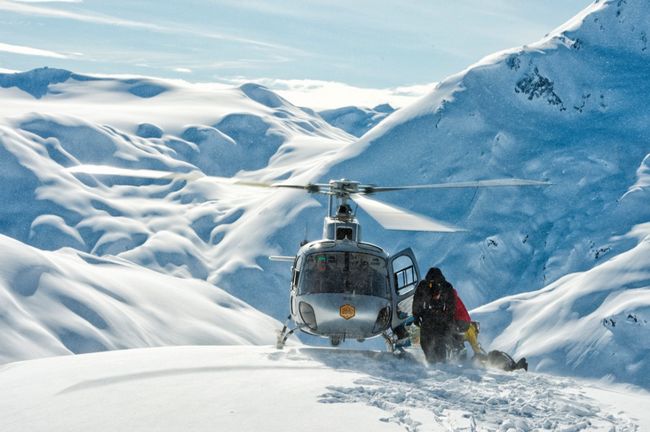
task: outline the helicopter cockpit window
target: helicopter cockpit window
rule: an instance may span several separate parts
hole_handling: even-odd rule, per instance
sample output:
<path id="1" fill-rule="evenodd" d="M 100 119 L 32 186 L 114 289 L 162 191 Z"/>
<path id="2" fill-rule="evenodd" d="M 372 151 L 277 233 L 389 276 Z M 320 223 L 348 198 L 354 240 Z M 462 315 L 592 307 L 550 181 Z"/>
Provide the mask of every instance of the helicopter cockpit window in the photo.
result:
<path id="1" fill-rule="evenodd" d="M 319 254 L 313 254 L 306 257 L 299 283 L 299 294 L 322 293 L 340 293 L 375 296 L 390 298 L 390 294 L 387 281 L 387 269 L 386 262 L 383 258 L 368 254 L 351 252 L 331 252 Z"/>
<path id="2" fill-rule="evenodd" d="M 353 229 L 348 227 L 340 227 L 336 229 L 336 240 L 345 240 L 343 239 L 353 240 Z"/>

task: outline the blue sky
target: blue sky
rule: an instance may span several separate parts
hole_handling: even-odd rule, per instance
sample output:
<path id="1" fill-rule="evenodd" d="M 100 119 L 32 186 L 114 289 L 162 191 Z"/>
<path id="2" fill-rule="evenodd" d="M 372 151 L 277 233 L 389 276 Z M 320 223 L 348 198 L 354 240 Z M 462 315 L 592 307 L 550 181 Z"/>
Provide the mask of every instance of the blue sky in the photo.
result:
<path id="1" fill-rule="evenodd" d="M 590 4 L 590 0 L 316 0 L 190 0 L 169 2 L 145 0 L 91 0 L 73 1 L 0 0 L 0 69 L 25 70 L 45 65 L 89 73 L 124 73 L 183 79 L 195 82 L 262 79 L 335 81 L 357 87 L 382 88 L 432 83 L 461 70 L 489 53 L 536 41 Z"/>

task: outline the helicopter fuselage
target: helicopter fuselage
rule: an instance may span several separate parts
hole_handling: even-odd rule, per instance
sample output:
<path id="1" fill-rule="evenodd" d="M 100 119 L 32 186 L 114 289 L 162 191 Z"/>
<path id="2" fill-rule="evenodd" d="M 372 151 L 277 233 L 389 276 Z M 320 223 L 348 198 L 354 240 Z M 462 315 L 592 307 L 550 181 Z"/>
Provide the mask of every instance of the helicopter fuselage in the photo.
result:
<path id="1" fill-rule="evenodd" d="M 418 279 L 417 265 L 410 249 L 390 257 L 383 249 L 369 243 L 353 241 L 345 236 L 339 240 L 326 239 L 310 242 L 301 247 L 296 256 L 293 267 L 290 299 L 292 319 L 303 332 L 330 338 L 333 343 L 350 338 L 361 340 L 381 335 L 403 323 L 410 313 L 413 292 Z M 400 284 L 400 279 L 408 284 Z"/>
<path id="2" fill-rule="evenodd" d="M 297 329 L 311 334 L 328 337 L 334 346 L 347 338 L 363 339 L 383 335 L 391 348 L 405 337 L 404 325 L 411 314 L 413 296 L 419 280 L 419 272 L 416 260 L 410 247 L 390 257 L 382 248 L 361 241 L 361 227 L 349 202 L 354 202 L 386 228 L 430 231 L 435 232 L 456 232 L 460 229 L 367 197 L 372 194 L 406 189 L 421 189 L 517 186 L 541 186 L 549 183 L 519 179 L 505 179 L 395 187 L 381 187 L 344 179 L 330 180 L 328 184 L 279 184 L 275 186 L 305 190 L 309 192 L 326 194 L 329 198 L 328 213 L 324 220 L 323 239 L 304 244 L 294 257 L 271 257 L 271 259 L 293 261 L 290 301 L 290 317 L 297 326 L 291 330 L 285 325 L 278 338 L 278 348 L 282 347 L 287 337 Z"/>

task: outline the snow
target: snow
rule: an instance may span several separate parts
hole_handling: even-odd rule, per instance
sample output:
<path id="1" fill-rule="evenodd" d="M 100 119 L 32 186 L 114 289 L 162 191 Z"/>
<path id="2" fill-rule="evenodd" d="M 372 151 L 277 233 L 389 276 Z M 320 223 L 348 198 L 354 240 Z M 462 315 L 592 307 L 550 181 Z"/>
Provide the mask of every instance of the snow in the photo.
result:
<path id="1" fill-rule="evenodd" d="M 329 123 L 334 126 L 344 130 L 352 135 L 359 137 L 363 136 L 367 131 L 373 128 L 390 114 L 396 110 L 388 104 L 382 104 L 372 108 L 363 108 L 352 106 L 322 111 L 318 113 Z"/>
<path id="2" fill-rule="evenodd" d="M 346 107 L 319 114 L 253 82 L 233 87 L 136 76 L 83 75 L 56 69 L 0 73 L 0 310 L 0 430 L 213 429 L 218 426 L 242 429 L 287 429 L 287 419 L 321 430 L 344 427 L 379 430 L 649 430 L 646 411 L 650 372 L 650 255 L 648 61 L 649 8 L 646 0 L 598 1 L 538 43 L 494 54 L 437 84 L 427 96 L 390 114 L 388 107 Z M 342 178 L 384 186 L 515 178 L 548 181 L 550 186 L 456 190 L 411 190 L 382 194 L 381 200 L 464 230 L 453 234 L 389 232 L 360 211 L 365 240 L 383 246 L 389 254 L 411 246 L 423 272 L 432 265 L 441 267 L 481 324 L 481 344 L 527 358 L 532 372 L 508 374 L 453 365 L 425 367 L 416 350 L 410 360 L 376 352 L 383 341 L 345 342 L 342 346 L 370 352 L 308 348 L 300 343 L 323 344 L 314 338 L 292 339 L 285 352 L 271 348 L 288 310 L 289 265 L 268 261 L 268 255 L 292 255 L 302 240 L 320 238 L 324 200 L 296 190 L 256 187 L 268 183 L 304 184 Z"/>
<path id="3" fill-rule="evenodd" d="M 12 253 L 4 253 L 0 269 L 0 294 L 4 308 L 0 320 L 3 336 L 0 364 L 18 359 L 126 348 L 183 344 L 209 345 L 218 344 L 269 344 L 275 342 L 275 330 L 281 324 L 210 284 L 196 279 L 181 279 L 141 268 L 125 260 L 108 257 L 102 258 L 66 248 L 53 252 L 41 251 L 0 235 L 1 249 Z"/>
<path id="4" fill-rule="evenodd" d="M 601 264 L 590 271 L 568 275 L 537 292 L 527 293 L 501 299 L 472 311 L 473 318 L 483 321 L 486 337 L 493 340 L 491 347 L 527 357 L 536 370 L 596 377 L 610 376 L 618 381 L 633 382 L 645 388 L 650 387 L 650 364 L 646 361 L 650 350 L 650 268 L 647 263 L 650 252 L 650 225 L 645 224 L 635 228 L 635 237 L 640 239 L 635 247 Z M 500 315 L 499 319 L 491 318 Z"/>
<path id="5" fill-rule="evenodd" d="M 452 366 L 428 368 L 417 355 L 399 360 L 388 353 L 351 351 L 321 348 L 293 347 L 280 352 L 270 347 L 220 346 L 216 347 L 172 347 L 119 351 L 35 360 L 10 364 L 0 370 L 0 428 L 4 431 L 79 431 L 91 429 L 99 432 L 119 430 L 160 431 L 254 430 L 279 431 L 295 425 L 317 431 L 343 430 L 414 431 L 560 430 L 625 431 L 644 430 L 650 426 L 650 418 L 644 408 L 650 401 L 650 394 L 642 391 L 574 380 L 524 372 L 512 373 Z"/>
<path id="6" fill-rule="evenodd" d="M 408 105 L 431 91 L 436 83 L 427 83 L 419 85 L 401 86 L 393 88 L 376 88 L 358 87 L 338 82 L 309 79 L 278 79 L 263 78 L 254 80 L 256 83 L 266 86 L 282 97 L 301 107 L 307 107 L 319 111 L 337 110 L 342 107 L 357 108 L 363 111 L 369 109 L 363 107 L 380 107 L 385 104 L 389 104 L 395 107 L 400 108 Z M 224 81 L 231 83 L 245 83 L 242 78 L 232 78 Z"/>
<path id="7" fill-rule="evenodd" d="M 34 113 L 34 98 L 38 99 L 38 113 L 59 120 L 65 115 L 67 123 L 74 122 L 73 118 L 104 124 L 132 133 L 136 131 L 139 124 L 150 123 L 170 134 L 180 135 L 189 124 L 213 125 L 229 114 L 252 115 L 268 120 L 273 119 L 273 107 L 268 106 L 257 96 L 264 91 L 251 91 L 253 87 L 261 89 L 259 85 L 249 84 L 238 88 L 219 84 L 192 84 L 179 80 L 165 80 L 133 76 L 126 77 L 76 74 L 69 71 L 50 68 L 40 68 L 32 71 L 0 75 L 0 88 L 5 102 L 0 108 L 0 117 L 5 121 L 9 119 L 23 123 L 29 115 Z M 282 105 L 275 117 L 283 116 L 305 126 L 314 121 L 318 126 L 324 122 L 319 118 L 313 118 L 299 108 L 293 106 L 282 99 Z M 331 134 L 345 140 L 346 134 L 337 129 L 328 129 Z M 26 98 L 24 93 L 13 90 L 20 89 L 34 97 Z"/>
<path id="8" fill-rule="evenodd" d="M 329 178 L 353 175 L 369 183 L 417 184 L 509 177 L 549 180 L 553 186 L 541 188 L 499 189 L 389 194 L 381 196 L 388 202 L 467 229 L 467 234 L 447 236 L 381 232 L 371 221 L 363 220 L 366 235 L 380 237 L 385 244 L 413 245 L 420 263 L 442 267 L 471 308 L 513 293 L 538 290 L 569 273 L 586 271 L 631 247 L 624 235 L 649 219 L 647 188 L 640 187 L 647 163 L 650 113 L 644 100 L 647 94 L 648 50 L 630 40 L 639 41 L 650 31 L 647 20 L 648 4 L 643 1 L 605 1 L 592 6 L 569 28 L 557 30 L 538 43 L 498 53 L 439 83 L 429 95 L 389 116 L 357 141 L 341 150 L 336 162 L 326 173 Z"/>

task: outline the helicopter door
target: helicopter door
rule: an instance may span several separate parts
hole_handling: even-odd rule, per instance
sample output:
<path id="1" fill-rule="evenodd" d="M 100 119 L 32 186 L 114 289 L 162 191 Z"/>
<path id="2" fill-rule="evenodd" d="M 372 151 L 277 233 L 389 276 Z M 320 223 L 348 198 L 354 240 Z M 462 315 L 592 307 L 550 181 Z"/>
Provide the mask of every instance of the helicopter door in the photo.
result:
<path id="1" fill-rule="evenodd" d="M 297 302 L 296 297 L 298 290 L 298 284 L 300 277 L 300 272 L 302 265 L 302 256 L 297 256 L 294 261 L 292 269 L 291 291 L 290 296 L 290 311 L 291 315 L 295 315 L 297 307 L 295 303 Z"/>
<path id="2" fill-rule="evenodd" d="M 411 314 L 412 310 L 413 295 L 420 279 L 418 266 L 413 252 L 410 247 L 391 257 L 392 278 L 393 286 L 396 295 L 397 315 L 399 319 L 405 319 Z"/>

